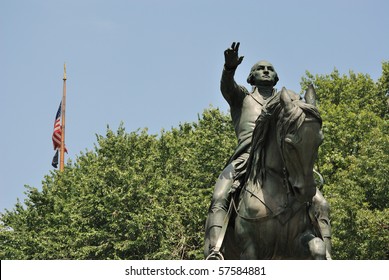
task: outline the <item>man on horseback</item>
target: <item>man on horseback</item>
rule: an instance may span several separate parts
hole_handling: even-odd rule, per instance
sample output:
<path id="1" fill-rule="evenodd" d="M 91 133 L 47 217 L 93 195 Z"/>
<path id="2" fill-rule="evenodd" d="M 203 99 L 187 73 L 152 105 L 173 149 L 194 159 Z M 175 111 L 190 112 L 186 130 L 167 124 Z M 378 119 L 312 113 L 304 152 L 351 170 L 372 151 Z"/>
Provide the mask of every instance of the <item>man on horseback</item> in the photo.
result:
<path id="1" fill-rule="evenodd" d="M 239 47 L 239 43 L 234 42 L 231 47 L 224 52 L 225 60 L 224 68 L 222 74 L 220 88 L 223 96 L 230 106 L 230 111 L 232 120 L 238 140 L 238 144 L 233 155 L 219 177 L 216 182 L 212 199 L 208 214 L 206 229 L 206 238 L 205 255 L 214 259 L 218 259 L 221 255 L 219 251 L 224 237 L 223 227 L 225 227 L 227 214 L 232 194 L 240 187 L 242 180 L 245 176 L 248 158 L 250 153 L 252 137 L 256 121 L 266 103 L 268 98 L 277 93 L 274 87 L 278 81 L 278 76 L 272 64 L 266 61 L 260 61 L 253 66 L 247 79 L 248 83 L 253 86 L 251 93 L 244 87 L 236 83 L 234 79 L 234 75 L 238 65 L 243 61 L 243 56 L 239 57 L 238 53 Z M 328 215 L 328 205 L 318 189 L 315 198 L 314 196 L 315 209 L 318 216 L 322 236 L 327 239 L 330 247 L 330 239 L 331 233 Z"/>

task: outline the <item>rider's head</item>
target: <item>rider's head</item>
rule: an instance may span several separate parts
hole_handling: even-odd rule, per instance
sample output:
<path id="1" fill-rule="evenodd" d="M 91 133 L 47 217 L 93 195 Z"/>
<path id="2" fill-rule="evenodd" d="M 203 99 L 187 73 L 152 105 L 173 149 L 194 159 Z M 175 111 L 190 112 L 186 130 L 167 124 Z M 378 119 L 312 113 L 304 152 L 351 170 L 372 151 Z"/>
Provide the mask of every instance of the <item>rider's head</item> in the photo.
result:
<path id="1" fill-rule="evenodd" d="M 250 73 L 247 79 L 247 81 L 250 85 L 255 86 L 275 86 L 277 83 L 279 79 L 277 74 L 272 64 L 267 61 L 263 60 L 262 60 L 258 62 L 251 68 L 251 69 Z"/>

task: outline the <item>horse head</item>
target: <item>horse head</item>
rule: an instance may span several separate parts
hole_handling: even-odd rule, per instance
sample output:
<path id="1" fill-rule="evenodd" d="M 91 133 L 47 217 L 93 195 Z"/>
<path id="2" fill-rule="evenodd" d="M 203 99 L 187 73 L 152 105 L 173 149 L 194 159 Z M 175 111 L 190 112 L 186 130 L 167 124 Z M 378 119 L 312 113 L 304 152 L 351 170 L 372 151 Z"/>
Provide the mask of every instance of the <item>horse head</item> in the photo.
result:
<path id="1" fill-rule="evenodd" d="M 278 143 L 281 148 L 281 155 L 283 159 L 285 179 L 289 187 L 299 201 L 304 202 L 311 201 L 316 191 L 316 186 L 313 169 L 318 153 L 318 149 L 323 140 L 323 135 L 321 130 L 322 122 L 316 106 L 316 92 L 311 84 L 305 94 L 306 103 L 299 100 L 293 100 L 285 88 L 281 90 L 280 100 L 282 111 L 277 124 L 278 132 Z"/>

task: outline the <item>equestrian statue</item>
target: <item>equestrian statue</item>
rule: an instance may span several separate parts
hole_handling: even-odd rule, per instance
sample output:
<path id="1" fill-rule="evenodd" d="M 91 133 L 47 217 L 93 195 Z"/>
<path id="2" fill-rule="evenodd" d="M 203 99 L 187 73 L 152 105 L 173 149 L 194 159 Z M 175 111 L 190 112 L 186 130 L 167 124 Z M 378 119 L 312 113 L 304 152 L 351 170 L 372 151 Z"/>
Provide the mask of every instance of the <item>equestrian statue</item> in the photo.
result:
<path id="1" fill-rule="evenodd" d="M 233 43 L 231 47 L 224 52 L 225 62 L 221 80 L 221 92 L 230 106 L 231 117 L 239 143 L 216 183 L 205 227 L 205 238 L 204 255 L 206 259 L 331 259 L 331 227 L 329 217 L 329 205 L 317 187 L 314 166 L 318 153 L 318 149 L 323 140 L 321 116 L 316 106 L 317 97 L 313 85 L 309 86 L 303 98 L 292 91 L 285 88 L 278 92 L 274 87 L 279 79 L 272 64 L 262 59 L 251 68 L 247 81 L 252 87 L 251 92 L 234 81 L 234 74 L 239 64 L 244 60 L 238 55 L 239 43 Z"/>

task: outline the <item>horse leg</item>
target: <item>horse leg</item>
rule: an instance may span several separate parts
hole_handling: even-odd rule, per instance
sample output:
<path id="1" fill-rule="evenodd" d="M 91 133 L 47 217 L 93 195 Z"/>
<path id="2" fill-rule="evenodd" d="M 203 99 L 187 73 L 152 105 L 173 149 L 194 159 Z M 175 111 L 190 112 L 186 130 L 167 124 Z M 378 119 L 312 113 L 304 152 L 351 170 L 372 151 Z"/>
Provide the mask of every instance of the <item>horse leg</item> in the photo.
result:
<path id="1" fill-rule="evenodd" d="M 235 236 L 237 243 L 238 241 L 237 245 L 240 249 L 240 254 L 239 258 L 242 260 L 254 260 L 259 259 L 259 257 L 257 245 L 254 239 L 257 235 L 256 236 L 257 229 L 255 224 L 246 221 L 238 217 L 235 221 Z"/>
<path id="2" fill-rule="evenodd" d="M 243 249 L 241 253 L 240 258 L 242 260 L 255 260 L 259 259 L 258 252 L 259 252 L 257 247 L 253 241 L 252 242 L 251 238 L 249 238 L 244 242 L 243 247 Z"/>

